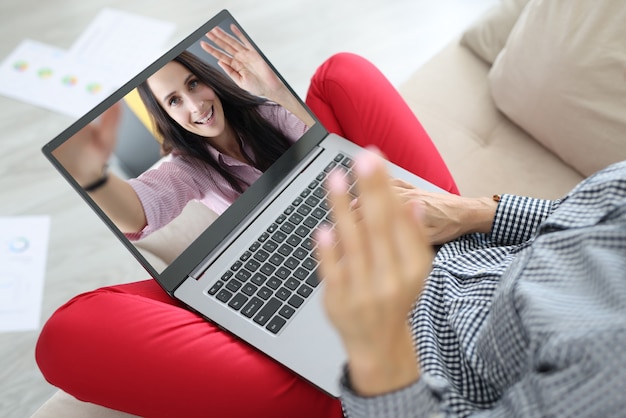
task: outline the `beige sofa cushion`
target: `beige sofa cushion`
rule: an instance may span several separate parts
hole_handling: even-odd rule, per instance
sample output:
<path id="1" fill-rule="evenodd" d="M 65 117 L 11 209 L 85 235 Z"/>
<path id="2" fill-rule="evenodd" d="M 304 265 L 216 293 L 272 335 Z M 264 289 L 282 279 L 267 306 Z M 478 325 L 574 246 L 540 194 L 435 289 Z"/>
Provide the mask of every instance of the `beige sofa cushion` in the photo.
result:
<path id="1" fill-rule="evenodd" d="M 202 203 L 196 200 L 192 200 L 185 207 L 181 214 L 167 225 L 135 243 L 137 247 L 159 273 L 161 272 L 179 256 L 201 233 L 205 231 L 218 216 L 218 215 Z M 157 256 L 158 260 L 155 260 L 153 256 Z"/>
<path id="2" fill-rule="evenodd" d="M 497 107 L 518 125 L 567 163 L 586 176 L 614 162 L 626 159 L 626 8 L 623 0 L 530 0 L 511 32 L 505 47 L 494 62 L 489 75 L 490 86 Z"/>
<path id="3" fill-rule="evenodd" d="M 480 18 L 464 31 L 461 40 L 461 44 L 467 47 L 479 57 L 491 65 L 505 45 L 511 31 L 525 6 L 529 0 L 503 0 L 491 8 Z"/>
<path id="4" fill-rule="evenodd" d="M 430 135 L 455 179 L 462 195 L 470 196 L 490 196 L 495 193 L 510 193 L 545 198 L 560 198 L 581 180 L 582 176 L 526 133 L 498 111 L 490 94 L 487 76 L 490 66 L 457 42 L 453 42 L 414 73 L 409 80 L 399 87 L 400 92 Z"/>

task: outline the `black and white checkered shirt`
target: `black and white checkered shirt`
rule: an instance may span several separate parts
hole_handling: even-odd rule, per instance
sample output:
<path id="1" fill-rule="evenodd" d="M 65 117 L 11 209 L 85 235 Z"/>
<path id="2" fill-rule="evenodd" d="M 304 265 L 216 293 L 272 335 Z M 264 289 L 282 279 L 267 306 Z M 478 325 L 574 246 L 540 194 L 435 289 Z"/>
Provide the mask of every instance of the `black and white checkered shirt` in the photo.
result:
<path id="1" fill-rule="evenodd" d="M 614 165 L 586 179 L 562 200 L 550 201 L 504 195 L 499 204 L 491 235 L 477 234 L 465 236 L 442 247 L 435 258 L 434 267 L 424 291 L 410 317 L 422 375 L 416 383 L 399 391 L 377 397 L 363 398 L 356 396 L 344 382 L 342 402 L 348 417 L 427 417 L 434 416 L 563 417 L 578 416 L 601 417 L 626 416 L 626 161 Z"/>

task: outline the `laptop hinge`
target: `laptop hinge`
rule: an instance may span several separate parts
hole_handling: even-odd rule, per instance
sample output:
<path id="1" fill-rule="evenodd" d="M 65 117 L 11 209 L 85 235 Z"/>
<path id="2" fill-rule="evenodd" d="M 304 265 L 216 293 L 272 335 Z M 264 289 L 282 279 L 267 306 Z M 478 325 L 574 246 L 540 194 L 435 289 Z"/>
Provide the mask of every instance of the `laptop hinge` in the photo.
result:
<path id="1" fill-rule="evenodd" d="M 295 168 L 290 175 L 286 176 L 275 188 L 273 192 L 271 193 L 258 204 L 255 210 L 250 213 L 230 235 L 225 238 L 223 242 L 219 247 L 219 251 L 215 251 L 206 256 L 204 260 L 188 275 L 191 278 L 198 280 L 220 255 L 230 247 L 233 243 L 275 200 L 297 177 L 301 173 L 325 150 L 319 146 L 312 149 L 308 154 Z"/>

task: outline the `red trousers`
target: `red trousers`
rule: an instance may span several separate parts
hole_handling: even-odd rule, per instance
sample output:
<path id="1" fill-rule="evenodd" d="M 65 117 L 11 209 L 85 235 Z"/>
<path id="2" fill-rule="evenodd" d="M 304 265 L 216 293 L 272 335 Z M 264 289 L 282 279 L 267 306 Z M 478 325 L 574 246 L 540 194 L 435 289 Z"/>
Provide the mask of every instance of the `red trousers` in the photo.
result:
<path id="1" fill-rule="evenodd" d="M 47 381 L 79 399 L 145 417 L 342 417 L 342 412 L 339 400 L 331 398 L 280 365 L 188 310 L 171 298 L 152 280 L 103 288 L 77 296 L 58 309 L 43 327 L 36 349 L 36 360 Z M 363 146 L 376 145 L 394 162 L 451 192 L 458 193 L 455 184 L 440 156 L 421 125 L 393 87 L 373 65 L 352 54 L 339 54 L 326 61 L 314 75 L 306 102 L 327 128 Z"/>

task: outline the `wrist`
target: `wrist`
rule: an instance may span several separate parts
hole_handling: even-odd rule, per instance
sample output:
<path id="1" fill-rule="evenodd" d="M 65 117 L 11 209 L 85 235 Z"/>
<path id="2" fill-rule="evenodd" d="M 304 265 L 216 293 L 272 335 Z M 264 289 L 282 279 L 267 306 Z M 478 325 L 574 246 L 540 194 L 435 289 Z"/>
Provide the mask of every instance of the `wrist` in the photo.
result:
<path id="1" fill-rule="evenodd" d="M 109 176 L 108 170 L 108 166 L 104 166 L 103 170 L 98 178 L 84 185 L 83 188 L 88 192 L 94 192 L 102 187 L 108 182 Z"/>
<path id="2" fill-rule="evenodd" d="M 394 340 L 388 349 L 378 350 L 365 349 L 361 352 L 355 352 L 349 353 L 349 361 L 348 366 L 351 389 L 360 396 L 370 397 L 380 395 L 404 388 L 417 380 L 420 376 L 419 368 L 411 334 L 408 325 L 401 337 Z"/>
<path id="3" fill-rule="evenodd" d="M 495 198 L 482 197 L 473 199 L 473 204 L 470 211 L 468 211 L 468 219 L 466 219 L 466 225 L 472 226 L 468 232 L 490 233 L 493 225 L 498 203 Z"/>

